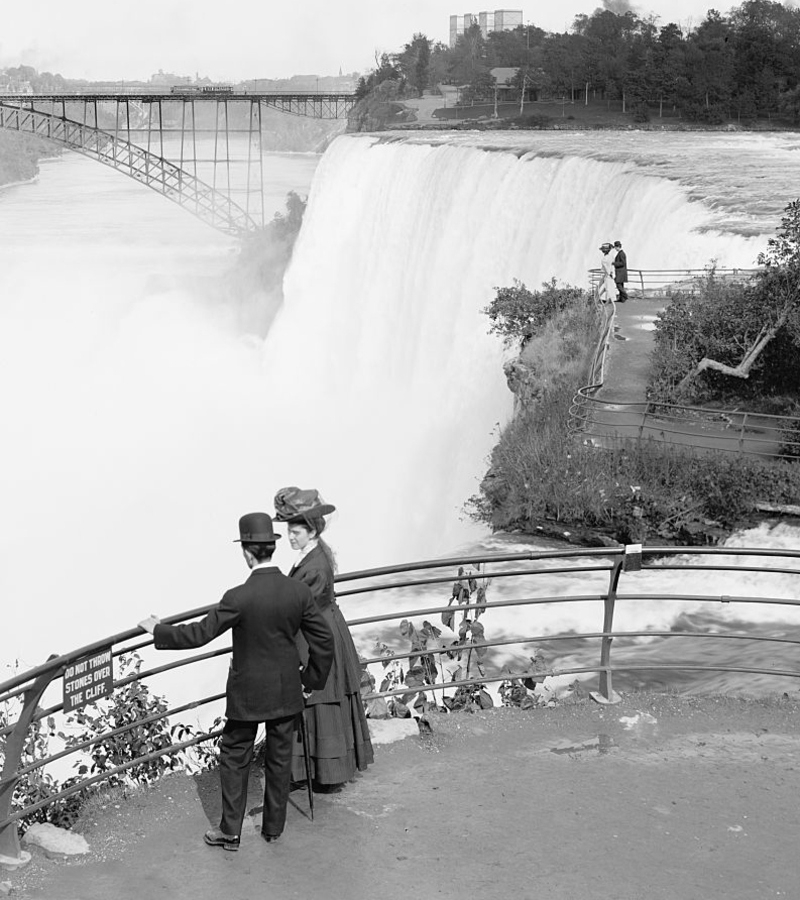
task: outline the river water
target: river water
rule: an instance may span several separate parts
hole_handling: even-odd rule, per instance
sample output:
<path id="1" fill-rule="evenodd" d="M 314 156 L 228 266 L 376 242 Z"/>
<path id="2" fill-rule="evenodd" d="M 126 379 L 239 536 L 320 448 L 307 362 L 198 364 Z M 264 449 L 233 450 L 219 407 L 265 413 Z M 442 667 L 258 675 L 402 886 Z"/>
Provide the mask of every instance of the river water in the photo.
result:
<path id="1" fill-rule="evenodd" d="M 245 573 L 233 541 L 241 512 L 270 506 L 275 489 L 290 483 L 316 487 L 339 507 L 330 532 L 343 570 L 430 557 L 476 547 L 507 548 L 516 538 L 492 538 L 464 519 L 459 508 L 479 482 L 497 429 L 510 415 L 511 399 L 502 377 L 503 352 L 480 312 L 496 286 L 517 277 L 532 286 L 554 275 L 582 284 L 600 238 L 624 238 L 634 266 L 753 265 L 800 176 L 800 142 L 793 136 L 497 135 L 432 139 L 339 138 L 320 161 L 312 155 L 269 155 L 270 206 L 281 211 L 287 190 L 312 195 L 286 286 L 286 304 L 267 339 L 249 331 L 247 310 L 259 297 L 230 298 L 224 289 L 237 246 L 147 188 L 76 154 L 44 163 L 38 181 L 0 192 L 0 346 L 4 367 L 0 440 L 3 447 L 0 589 L 5 603 L 0 658 L 6 667 L 35 665 L 47 656 L 131 627 L 150 611 L 163 615 L 212 602 Z M 736 536 L 739 545 L 797 547 L 800 529 L 785 525 Z M 585 616 L 561 612 L 538 619 L 534 631 L 599 630 L 595 610 Z M 639 608 L 621 626 L 674 623 L 687 610 Z M 788 581 L 768 585 L 751 578 L 728 593 L 794 592 Z M 762 609 L 740 614 L 749 628 L 778 627 Z M 494 634 L 520 626 L 497 615 Z M 287 569 L 292 553 L 281 546 L 276 561 Z M 359 644 L 367 651 L 375 635 L 359 631 Z M 345 614 L 364 614 L 368 607 L 354 602 Z M 795 628 L 783 612 L 779 627 Z"/>

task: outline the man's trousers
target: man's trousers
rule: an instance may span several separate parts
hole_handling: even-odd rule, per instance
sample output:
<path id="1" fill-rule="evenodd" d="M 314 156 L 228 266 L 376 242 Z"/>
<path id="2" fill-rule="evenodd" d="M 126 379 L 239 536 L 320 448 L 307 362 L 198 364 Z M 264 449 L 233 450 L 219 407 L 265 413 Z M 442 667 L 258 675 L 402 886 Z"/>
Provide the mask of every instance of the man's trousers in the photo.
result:
<path id="1" fill-rule="evenodd" d="M 248 782 L 255 740 L 259 723 L 228 719 L 221 736 L 219 762 L 222 803 L 221 831 L 228 835 L 240 836 L 246 811 Z M 275 836 L 280 835 L 284 828 L 290 788 L 293 736 L 297 716 L 292 716 L 266 721 L 265 768 L 265 784 L 262 833 Z"/>

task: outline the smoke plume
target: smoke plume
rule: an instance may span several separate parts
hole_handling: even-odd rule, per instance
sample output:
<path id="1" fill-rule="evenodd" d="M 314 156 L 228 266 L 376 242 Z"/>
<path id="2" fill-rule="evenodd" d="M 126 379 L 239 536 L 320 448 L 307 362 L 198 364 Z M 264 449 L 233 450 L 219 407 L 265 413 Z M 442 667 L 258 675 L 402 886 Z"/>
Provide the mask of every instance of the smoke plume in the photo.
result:
<path id="1" fill-rule="evenodd" d="M 629 12 L 634 12 L 636 11 L 631 3 L 627 0 L 603 0 L 603 9 L 611 12 L 617 15 L 623 15 Z"/>

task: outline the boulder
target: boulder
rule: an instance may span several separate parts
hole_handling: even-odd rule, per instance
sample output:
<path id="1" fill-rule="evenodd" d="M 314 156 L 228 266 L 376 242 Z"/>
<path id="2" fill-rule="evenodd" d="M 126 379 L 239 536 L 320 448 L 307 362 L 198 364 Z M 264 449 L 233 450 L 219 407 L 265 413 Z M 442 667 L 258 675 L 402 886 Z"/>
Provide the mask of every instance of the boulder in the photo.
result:
<path id="1" fill-rule="evenodd" d="M 48 858 L 66 858 L 72 856 L 85 854 L 89 852 L 89 846 L 83 836 L 49 823 L 36 823 L 27 830 L 22 840 L 26 845 L 39 847 Z"/>

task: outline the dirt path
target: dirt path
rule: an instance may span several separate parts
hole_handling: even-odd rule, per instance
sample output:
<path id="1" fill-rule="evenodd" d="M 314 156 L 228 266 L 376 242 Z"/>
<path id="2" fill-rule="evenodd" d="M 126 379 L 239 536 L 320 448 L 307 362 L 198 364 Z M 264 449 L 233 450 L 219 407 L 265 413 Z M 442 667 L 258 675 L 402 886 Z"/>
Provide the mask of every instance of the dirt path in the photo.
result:
<path id="1" fill-rule="evenodd" d="M 402 101 L 404 106 L 414 111 L 415 117 L 415 124 L 426 125 L 441 124 L 441 120 L 433 116 L 433 112 L 446 106 L 446 102 L 442 97 L 438 96 L 425 96 L 421 98 L 407 98 Z"/>
<path id="2" fill-rule="evenodd" d="M 54 900 L 154 900 L 333 898 L 404 900 L 413 897 L 554 900 L 750 900 L 800 896 L 800 870 L 796 859 L 800 814 L 800 702 L 794 697 L 767 702 L 633 694 L 613 708 L 582 700 L 551 710 L 495 710 L 436 717 L 434 736 L 408 739 L 379 749 L 375 766 L 339 795 L 318 796 L 316 822 L 306 820 L 306 795 L 293 792 L 287 831 L 279 842 L 268 845 L 259 838 L 256 818 L 249 818 L 238 854 L 206 847 L 200 836 L 218 814 L 217 776 L 173 775 L 126 801 L 112 802 L 75 829 L 84 833 L 93 850 L 82 862 L 59 862 L 37 856 L 27 868 L 9 876 L 18 897 Z M 261 803 L 254 785 L 253 806 Z"/>
<path id="3" fill-rule="evenodd" d="M 623 304 L 616 304 L 612 338 L 607 358 L 604 383 L 597 395 L 599 399 L 608 399 L 623 403 L 645 402 L 646 390 L 650 372 L 650 359 L 654 343 L 654 324 L 658 315 L 664 308 L 665 300 L 647 300 L 632 299 Z"/>

